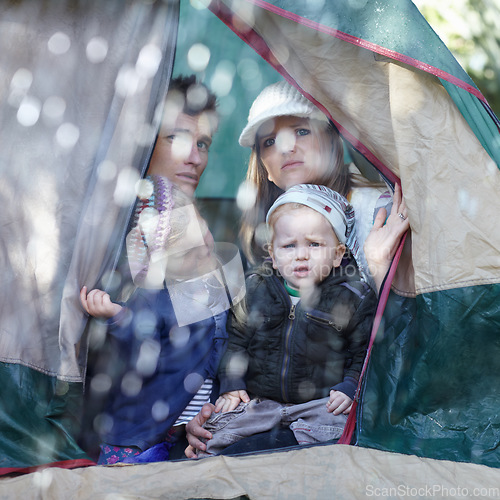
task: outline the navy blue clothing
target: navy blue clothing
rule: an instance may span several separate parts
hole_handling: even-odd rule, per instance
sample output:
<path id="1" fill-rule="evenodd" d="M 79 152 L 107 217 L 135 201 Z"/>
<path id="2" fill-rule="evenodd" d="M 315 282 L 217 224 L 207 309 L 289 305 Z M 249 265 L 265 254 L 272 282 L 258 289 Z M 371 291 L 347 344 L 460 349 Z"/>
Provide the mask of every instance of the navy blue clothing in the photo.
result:
<path id="1" fill-rule="evenodd" d="M 122 311 L 108 322 L 108 333 L 107 340 L 112 357 L 112 386 L 106 412 L 112 419 L 112 426 L 106 426 L 106 431 L 101 433 L 102 442 L 118 446 L 136 446 L 144 450 L 164 440 L 169 430 L 196 393 L 206 378 L 215 378 L 220 359 L 225 349 L 227 336 L 225 326 L 227 312 L 186 326 L 178 327 L 169 293 L 166 289 L 158 290 L 137 289 Z"/>

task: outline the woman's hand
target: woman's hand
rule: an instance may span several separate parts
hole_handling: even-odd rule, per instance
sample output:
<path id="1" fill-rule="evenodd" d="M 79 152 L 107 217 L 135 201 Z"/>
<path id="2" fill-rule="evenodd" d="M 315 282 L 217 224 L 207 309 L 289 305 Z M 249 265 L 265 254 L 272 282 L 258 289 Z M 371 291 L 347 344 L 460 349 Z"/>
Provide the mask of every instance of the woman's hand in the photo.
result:
<path id="1" fill-rule="evenodd" d="M 89 315 L 99 319 L 107 319 L 113 317 L 121 311 L 122 307 L 118 304 L 112 302 L 108 293 L 98 289 L 94 289 L 87 294 L 87 287 L 83 286 L 80 292 L 80 298 L 82 306 Z"/>
<path id="2" fill-rule="evenodd" d="M 370 273 L 374 280 L 378 290 L 379 290 L 388 271 L 397 249 L 402 236 L 410 227 L 408 218 L 406 205 L 402 195 L 400 186 L 396 183 L 393 199 L 393 203 L 390 215 L 386 221 L 387 213 L 385 208 L 381 208 L 377 214 L 372 228 L 364 244 L 364 250 Z"/>

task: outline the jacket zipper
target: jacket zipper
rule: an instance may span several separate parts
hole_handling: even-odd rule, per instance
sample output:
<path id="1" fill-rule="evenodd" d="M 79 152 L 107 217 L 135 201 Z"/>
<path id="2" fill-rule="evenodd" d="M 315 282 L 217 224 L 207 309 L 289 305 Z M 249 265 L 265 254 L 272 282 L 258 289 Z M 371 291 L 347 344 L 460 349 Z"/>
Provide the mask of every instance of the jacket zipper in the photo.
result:
<path id="1" fill-rule="evenodd" d="M 334 322 L 328 319 L 315 316 L 309 313 L 306 313 L 306 317 L 315 321 L 322 324 L 330 326 L 339 332 L 342 331 L 342 328 L 334 323 Z"/>
<path id="2" fill-rule="evenodd" d="M 289 366 L 290 358 L 290 351 L 291 335 L 293 327 L 293 323 L 295 319 L 295 313 L 296 305 L 292 304 L 288 317 L 288 321 L 286 333 L 285 337 L 284 356 L 282 365 L 281 378 L 281 389 L 283 401 L 287 402 L 288 400 L 287 382 L 286 384 Z"/>
<path id="3" fill-rule="evenodd" d="M 291 336 L 296 315 L 295 312 L 298 304 L 292 304 L 289 296 L 281 282 L 276 277 L 280 290 L 286 301 L 290 307 L 288 317 L 288 321 L 286 325 L 286 329 L 284 351 L 280 380 L 282 400 L 286 402 L 289 401 L 286 381 L 289 368 Z"/>

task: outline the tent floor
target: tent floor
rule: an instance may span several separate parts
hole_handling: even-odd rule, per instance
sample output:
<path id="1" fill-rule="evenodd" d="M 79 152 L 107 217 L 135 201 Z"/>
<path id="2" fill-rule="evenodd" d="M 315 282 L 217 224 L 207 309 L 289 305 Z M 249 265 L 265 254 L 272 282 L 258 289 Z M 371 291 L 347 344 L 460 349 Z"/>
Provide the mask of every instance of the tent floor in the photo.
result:
<path id="1" fill-rule="evenodd" d="M 2 499 L 83 499 L 231 499 L 240 498 L 261 499 L 294 498 L 329 499 L 404 498 L 500 498 L 500 470 L 480 465 L 436 460 L 343 445 L 329 445 L 236 457 L 217 457 L 196 461 L 165 462 L 140 465 L 96 466 L 71 470 L 53 468 L 21 476 L 0 479 L 0 490 Z"/>

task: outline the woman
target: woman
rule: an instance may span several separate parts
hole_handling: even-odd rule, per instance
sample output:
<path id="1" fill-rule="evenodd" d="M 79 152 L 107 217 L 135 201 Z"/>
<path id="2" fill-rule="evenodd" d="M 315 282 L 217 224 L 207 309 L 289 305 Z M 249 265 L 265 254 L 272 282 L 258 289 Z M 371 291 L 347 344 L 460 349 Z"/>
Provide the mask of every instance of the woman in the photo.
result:
<path id="1" fill-rule="evenodd" d="M 382 184 L 370 184 L 366 181 L 355 180 L 344 160 L 343 143 L 336 129 L 319 109 L 287 82 L 283 81 L 267 86 L 255 100 L 249 112 L 248 121 L 239 138 L 240 145 L 252 148 L 247 174 L 247 182 L 255 187 L 256 195 L 255 204 L 243 213 L 243 219 L 240 235 L 243 249 L 250 263 L 255 264 L 267 258 L 265 224 L 265 214 L 280 193 L 293 185 L 307 183 L 324 185 L 346 197 L 355 209 L 359 240 L 362 245 L 372 225 L 375 209 L 387 205 L 388 195 L 381 196 L 385 189 Z M 363 254 L 360 263 L 366 270 L 367 264 Z M 368 277 L 371 286 L 374 282 Z"/>

